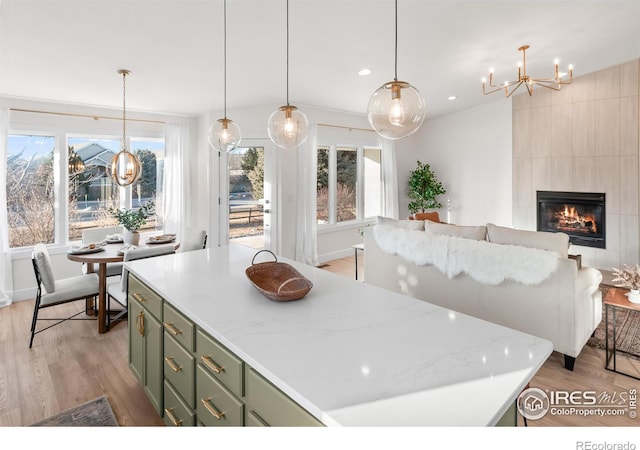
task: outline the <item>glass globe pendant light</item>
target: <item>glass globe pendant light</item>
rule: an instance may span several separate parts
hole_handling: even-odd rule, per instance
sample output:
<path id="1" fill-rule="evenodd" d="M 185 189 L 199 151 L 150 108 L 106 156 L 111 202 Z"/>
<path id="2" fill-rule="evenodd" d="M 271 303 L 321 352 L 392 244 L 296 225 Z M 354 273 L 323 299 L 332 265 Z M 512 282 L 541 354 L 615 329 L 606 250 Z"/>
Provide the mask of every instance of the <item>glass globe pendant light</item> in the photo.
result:
<path id="1" fill-rule="evenodd" d="M 308 131 L 308 122 L 306 116 L 296 107 L 289 104 L 289 1 L 287 0 L 286 5 L 286 96 L 287 104 L 278 108 L 277 110 L 273 112 L 268 120 L 268 133 L 271 140 L 278 146 L 282 148 L 286 148 L 298 146 L 306 140 Z"/>
<path id="2" fill-rule="evenodd" d="M 224 2 L 224 118 L 218 120 L 210 127 L 208 136 L 209 142 L 213 147 L 219 151 L 230 152 L 238 146 L 241 140 L 241 134 L 239 126 L 231 120 L 227 118 L 226 93 L 226 61 L 227 45 L 226 40 L 227 30 L 226 19 L 227 15 L 226 10 L 226 0 Z"/>
<path id="3" fill-rule="evenodd" d="M 138 158 L 133 154 L 127 150 L 126 129 L 126 76 L 131 73 L 129 70 L 121 69 L 117 72 L 123 76 L 123 127 L 122 150 L 113 157 L 109 167 L 109 177 L 119 186 L 124 187 L 133 184 L 139 177 L 141 173 L 141 164 Z"/>
<path id="4" fill-rule="evenodd" d="M 397 0 L 395 0 L 395 75 L 393 81 L 385 83 L 372 94 L 368 103 L 367 112 L 369 122 L 376 132 L 383 137 L 394 140 L 406 137 L 417 131 L 423 123 L 426 112 L 425 102 L 419 91 L 406 81 L 398 81 L 397 74 L 397 37 L 398 33 L 397 16 Z"/>

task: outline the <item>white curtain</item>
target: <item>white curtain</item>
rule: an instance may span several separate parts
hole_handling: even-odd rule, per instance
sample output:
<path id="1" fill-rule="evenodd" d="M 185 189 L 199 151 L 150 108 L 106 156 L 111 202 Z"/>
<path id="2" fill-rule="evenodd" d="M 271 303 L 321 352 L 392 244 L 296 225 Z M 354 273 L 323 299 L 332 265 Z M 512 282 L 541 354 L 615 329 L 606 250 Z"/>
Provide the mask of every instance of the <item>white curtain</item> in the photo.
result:
<path id="1" fill-rule="evenodd" d="M 317 244 L 317 213 L 316 209 L 317 195 L 316 179 L 317 175 L 317 159 L 318 129 L 316 124 L 310 124 L 307 141 L 298 149 L 298 172 L 297 185 L 298 189 L 297 204 L 296 260 L 315 267 L 318 263 Z"/>
<path id="2" fill-rule="evenodd" d="M 164 230 L 169 233 L 176 233 L 179 239 L 185 235 L 187 226 L 193 222 L 194 214 L 192 207 L 193 180 L 191 169 L 196 149 L 195 145 L 194 126 L 190 123 L 166 123 L 165 128 L 165 168 L 163 192 L 164 198 L 163 204 Z"/>
<path id="3" fill-rule="evenodd" d="M 381 212 L 383 216 L 397 219 L 399 215 L 398 194 L 397 172 L 395 148 L 393 141 L 384 139 L 382 142 L 382 164 L 383 170 L 382 177 L 383 193 L 382 210 Z"/>
<path id="4" fill-rule="evenodd" d="M 13 292 L 11 255 L 9 245 L 7 207 L 6 189 L 7 169 L 7 149 L 8 129 L 9 113 L 7 109 L 0 108 L 0 306 L 6 306 L 12 303 Z"/>

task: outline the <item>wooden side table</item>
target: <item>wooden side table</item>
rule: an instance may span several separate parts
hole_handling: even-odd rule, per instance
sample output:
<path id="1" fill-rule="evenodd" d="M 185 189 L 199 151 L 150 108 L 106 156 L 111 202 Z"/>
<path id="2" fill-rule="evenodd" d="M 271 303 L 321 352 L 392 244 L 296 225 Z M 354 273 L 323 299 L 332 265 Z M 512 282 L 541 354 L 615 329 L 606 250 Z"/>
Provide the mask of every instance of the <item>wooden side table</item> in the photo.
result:
<path id="1" fill-rule="evenodd" d="M 618 370 L 616 357 L 617 353 L 616 341 L 617 337 L 616 311 L 619 309 L 624 309 L 632 311 L 636 313 L 640 312 L 640 304 L 629 302 L 627 296 L 628 290 L 620 288 L 610 288 L 607 293 L 604 300 L 605 310 L 605 346 L 606 352 L 605 365 L 605 369 L 631 377 L 640 380 L 639 377 Z M 613 323 L 612 330 L 612 337 L 613 341 L 611 350 L 609 344 L 609 313 L 611 310 Z"/>
<path id="2" fill-rule="evenodd" d="M 360 244 L 355 244 L 351 247 L 354 249 L 355 257 L 355 279 L 358 280 L 358 251 L 364 251 L 364 244 L 362 243 L 358 243 Z"/>

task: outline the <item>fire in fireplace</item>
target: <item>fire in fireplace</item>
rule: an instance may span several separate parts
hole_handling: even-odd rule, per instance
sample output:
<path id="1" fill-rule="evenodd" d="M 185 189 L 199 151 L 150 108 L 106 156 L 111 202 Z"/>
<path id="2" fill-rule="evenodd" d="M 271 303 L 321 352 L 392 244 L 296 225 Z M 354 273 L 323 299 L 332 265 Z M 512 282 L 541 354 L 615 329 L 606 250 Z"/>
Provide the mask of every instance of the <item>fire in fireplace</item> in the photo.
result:
<path id="1" fill-rule="evenodd" d="M 592 193 L 545 191 L 537 191 L 537 231 L 563 232 L 569 235 L 571 244 L 599 248 L 605 248 L 605 193 Z"/>

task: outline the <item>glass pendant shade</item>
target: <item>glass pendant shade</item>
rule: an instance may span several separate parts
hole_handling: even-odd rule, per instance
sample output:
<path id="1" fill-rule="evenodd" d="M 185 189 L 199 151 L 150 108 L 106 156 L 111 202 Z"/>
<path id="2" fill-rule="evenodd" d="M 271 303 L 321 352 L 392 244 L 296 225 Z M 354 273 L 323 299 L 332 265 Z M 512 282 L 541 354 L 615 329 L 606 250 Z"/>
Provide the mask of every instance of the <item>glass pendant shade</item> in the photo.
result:
<path id="1" fill-rule="evenodd" d="M 236 148 L 239 144 L 241 140 L 241 134 L 240 129 L 236 123 L 226 117 L 222 119 L 219 119 L 210 127 L 208 136 L 209 142 L 217 151 L 229 152 Z"/>
<path id="2" fill-rule="evenodd" d="M 294 147 L 302 144 L 306 140 L 308 132 L 308 121 L 305 114 L 292 105 L 282 106 L 272 113 L 268 121 L 268 133 L 271 140 L 278 146 L 282 148 Z"/>
<path id="3" fill-rule="evenodd" d="M 141 164 L 138 158 L 133 154 L 123 148 L 123 149 L 113 157 L 110 166 L 110 171 L 109 176 L 118 186 L 127 186 L 135 182 L 139 177 L 141 173 Z"/>
<path id="4" fill-rule="evenodd" d="M 394 80 L 384 84 L 371 95 L 367 109 L 369 123 L 380 136 L 393 140 L 404 138 L 416 132 L 423 123 L 426 113 L 426 107 L 424 99 L 418 90 L 407 82 Z"/>
<path id="5" fill-rule="evenodd" d="M 69 174 L 73 175 L 78 173 L 84 170 L 85 166 L 83 161 L 79 155 L 71 148 L 69 152 L 68 165 Z"/>

